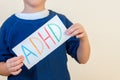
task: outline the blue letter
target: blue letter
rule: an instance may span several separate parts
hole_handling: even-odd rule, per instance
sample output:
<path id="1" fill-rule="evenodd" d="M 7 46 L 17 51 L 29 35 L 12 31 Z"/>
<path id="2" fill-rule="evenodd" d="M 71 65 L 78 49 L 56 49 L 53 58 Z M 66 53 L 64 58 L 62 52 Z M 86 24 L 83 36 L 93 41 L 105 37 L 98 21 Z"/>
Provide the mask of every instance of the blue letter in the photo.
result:
<path id="1" fill-rule="evenodd" d="M 26 47 L 22 45 L 21 47 L 25 56 L 26 59 L 29 64 L 30 64 L 30 62 L 28 58 L 28 56 L 32 54 L 33 55 L 37 57 L 39 57 L 37 55 L 30 50 L 26 48 Z"/>

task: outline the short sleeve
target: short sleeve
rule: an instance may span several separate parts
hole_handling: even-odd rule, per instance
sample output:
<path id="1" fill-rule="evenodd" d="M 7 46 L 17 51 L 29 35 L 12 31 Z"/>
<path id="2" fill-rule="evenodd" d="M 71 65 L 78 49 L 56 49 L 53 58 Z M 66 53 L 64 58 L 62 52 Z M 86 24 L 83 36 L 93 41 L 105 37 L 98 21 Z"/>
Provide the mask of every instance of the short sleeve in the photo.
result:
<path id="1" fill-rule="evenodd" d="M 71 37 L 68 41 L 67 39 L 66 45 L 67 53 L 71 56 L 78 62 L 79 62 L 77 56 L 77 50 L 79 46 L 80 42 L 79 44 L 80 40 L 79 42 L 80 39 L 78 39 L 75 37 Z"/>
<path id="2" fill-rule="evenodd" d="M 0 29 L 0 62 L 5 62 L 7 60 L 9 51 L 6 40 L 5 41 L 6 30 L 4 26 L 3 25 Z"/>
<path id="3" fill-rule="evenodd" d="M 79 46 L 80 42 L 79 44 L 80 40 L 81 39 L 79 39 L 74 36 L 75 37 L 71 37 L 68 41 L 67 39 L 66 44 L 67 53 L 72 57 L 78 62 L 79 62 L 77 58 L 77 50 Z M 65 23 L 64 23 L 67 28 L 70 28 L 68 27 L 72 26 L 73 23 L 67 18 L 65 16 L 66 20 L 65 18 Z"/>

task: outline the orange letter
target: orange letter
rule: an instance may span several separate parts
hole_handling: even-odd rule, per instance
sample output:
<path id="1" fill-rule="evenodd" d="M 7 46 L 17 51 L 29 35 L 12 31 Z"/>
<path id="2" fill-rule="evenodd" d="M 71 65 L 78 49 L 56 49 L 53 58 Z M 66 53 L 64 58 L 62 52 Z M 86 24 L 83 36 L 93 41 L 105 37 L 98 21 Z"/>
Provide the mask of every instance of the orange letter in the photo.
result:
<path id="1" fill-rule="evenodd" d="M 39 54 L 42 54 L 44 48 L 43 44 L 39 39 L 35 37 L 32 37 L 29 39 L 32 44 L 36 50 Z M 42 48 L 40 52 L 40 48 L 39 50 L 40 46 L 38 47 L 39 44 L 37 44 L 38 40 L 41 45 L 41 49 Z"/>

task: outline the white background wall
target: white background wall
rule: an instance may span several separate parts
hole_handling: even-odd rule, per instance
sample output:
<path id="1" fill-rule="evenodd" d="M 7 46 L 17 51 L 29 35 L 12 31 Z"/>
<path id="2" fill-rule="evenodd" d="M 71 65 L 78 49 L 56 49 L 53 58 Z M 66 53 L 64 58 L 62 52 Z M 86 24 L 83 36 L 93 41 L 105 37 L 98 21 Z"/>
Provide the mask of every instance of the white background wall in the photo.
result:
<path id="1" fill-rule="evenodd" d="M 85 28 L 88 33 L 89 38 L 91 46 L 91 56 L 89 62 L 86 64 L 80 64 L 76 63 L 73 59 L 69 57 L 69 61 L 68 63 L 71 76 L 72 80 L 120 80 L 120 37 L 120 0 L 47 0 L 47 8 L 51 9 L 64 14 L 70 19 L 74 22 L 80 22 Z M 14 13 L 19 12 L 23 9 L 23 5 L 22 0 L 1 0 L 0 3 L 0 26 L 4 22 L 7 17 Z M 6 77 L 4 77 L 0 76 L 0 80 L 6 80 Z"/>

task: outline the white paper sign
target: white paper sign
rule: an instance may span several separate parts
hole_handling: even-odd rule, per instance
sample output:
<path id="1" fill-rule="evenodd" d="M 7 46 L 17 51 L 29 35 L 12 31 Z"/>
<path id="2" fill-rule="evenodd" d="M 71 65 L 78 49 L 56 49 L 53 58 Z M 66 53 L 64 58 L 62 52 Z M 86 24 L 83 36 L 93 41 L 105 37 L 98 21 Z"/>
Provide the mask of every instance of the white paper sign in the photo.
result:
<path id="1" fill-rule="evenodd" d="M 32 67 L 48 55 L 54 50 L 58 47 L 68 39 L 71 37 L 69 36 L 68 36 L 65 34 L 66 28 L 57 15 L 50 20 L 37 30 L 33 33 L 20 43 L 18 45 L 13 48 L 13 50 L 17 55 L 18 56 L 23 55 L 25 59 L 23 63 L 25 64 L 28 69 L 30 69 Z"/>

